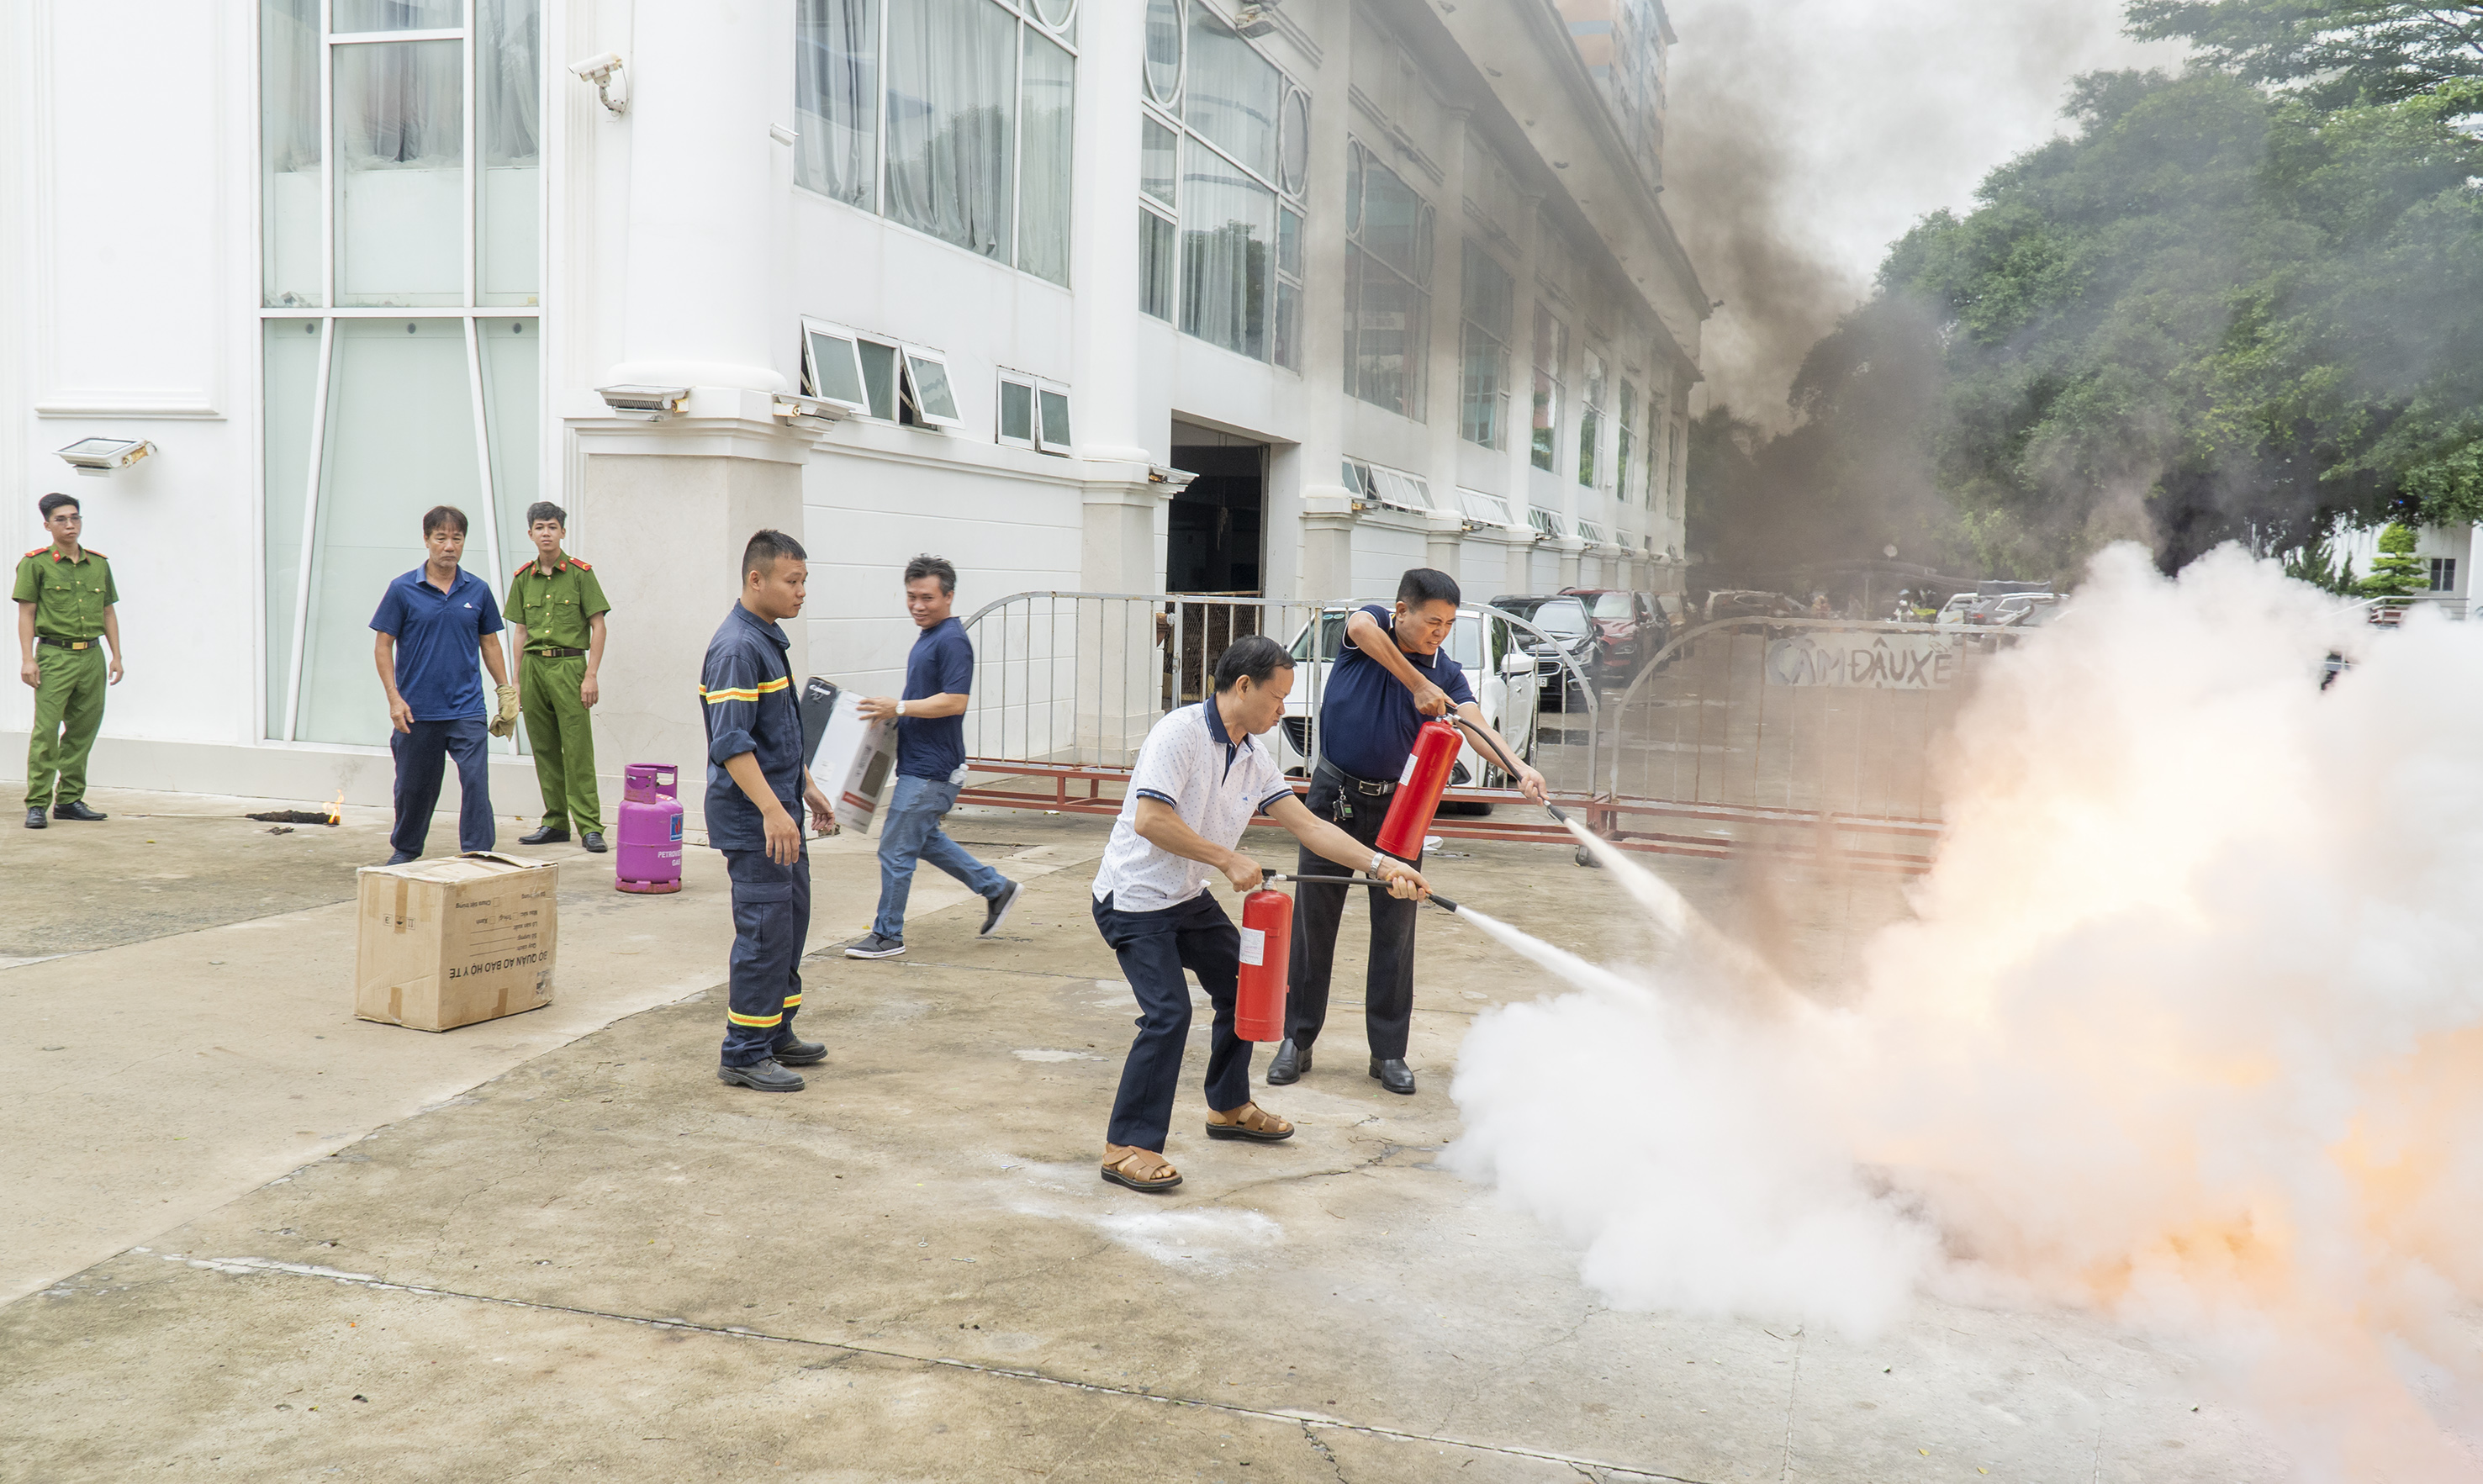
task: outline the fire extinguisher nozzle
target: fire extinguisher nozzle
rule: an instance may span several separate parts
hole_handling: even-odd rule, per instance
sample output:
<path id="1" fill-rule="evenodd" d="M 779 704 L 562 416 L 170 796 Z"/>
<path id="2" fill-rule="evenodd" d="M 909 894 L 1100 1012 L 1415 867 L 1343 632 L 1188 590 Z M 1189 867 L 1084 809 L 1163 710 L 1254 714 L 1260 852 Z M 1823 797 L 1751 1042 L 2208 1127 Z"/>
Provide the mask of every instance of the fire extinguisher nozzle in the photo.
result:
<path id="1" fill-rule="evenodd" d="M 1426 899 L 1432 905 L 1454 914 L 1461 911 L 1459 905 L 1454 900 L 1433 892 Z"/>

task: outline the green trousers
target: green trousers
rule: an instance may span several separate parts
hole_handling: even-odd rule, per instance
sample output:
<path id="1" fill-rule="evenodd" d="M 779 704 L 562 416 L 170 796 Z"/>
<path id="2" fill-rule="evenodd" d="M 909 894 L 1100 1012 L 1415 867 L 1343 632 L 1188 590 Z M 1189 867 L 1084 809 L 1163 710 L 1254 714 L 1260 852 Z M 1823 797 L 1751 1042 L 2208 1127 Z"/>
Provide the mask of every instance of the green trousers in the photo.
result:
<path id="1" fill-rule="evenodd" d="M 84 799 L 89 758 L 104 714 L 108 669 L 103 646 L 99 643 L 80 651 L 47 644 L 36 646 L 39 676 L 27 764 L 27 808 L 67 805 Z"/>
<path id="2" fill-rule="evenodd" d="M 542 825 L 551 828 L 574 827 L 578 832 L 603 832 L 599 804 L 590 709 L 579 696 L 587 663 L 583 656 L 548 657 L 528 653 L 521 657 L 521 704 L 544 803 Z"/>

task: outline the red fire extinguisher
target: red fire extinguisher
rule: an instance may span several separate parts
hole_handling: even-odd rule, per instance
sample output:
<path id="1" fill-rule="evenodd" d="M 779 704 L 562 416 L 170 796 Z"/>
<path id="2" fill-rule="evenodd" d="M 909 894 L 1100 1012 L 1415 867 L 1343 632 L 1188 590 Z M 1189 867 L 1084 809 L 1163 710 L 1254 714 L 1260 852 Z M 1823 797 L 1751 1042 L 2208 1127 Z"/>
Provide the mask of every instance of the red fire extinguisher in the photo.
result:
<path id="1" fill-rule="evenodd" d="M 1425 723 L 1419 729 L 1407 762 L 1376 839 L 1377 850 L 1409 863 L 1417 860 L 1462 742 L 1457 727 L 1446 721 L 1435 719 Z"/>
<path id="2" fill-rule="evenodd" d="M 1266 888 L 1250 893 L 1243 901 L 1235 1023 L 1236 1034 L 1243 1041 L 1271 1043 L 1283 1040 L 1294 900 L 1286 892 Z"/>

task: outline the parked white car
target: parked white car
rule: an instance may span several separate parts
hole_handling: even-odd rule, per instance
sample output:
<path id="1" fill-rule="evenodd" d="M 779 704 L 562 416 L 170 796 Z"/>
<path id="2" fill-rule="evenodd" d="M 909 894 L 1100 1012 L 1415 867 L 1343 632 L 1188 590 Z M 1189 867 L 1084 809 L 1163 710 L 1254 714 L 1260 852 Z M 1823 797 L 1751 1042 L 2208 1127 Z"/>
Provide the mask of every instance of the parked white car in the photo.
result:
<path id="1" fill-rule="evenodd" d="M 1523 631 L 1475 606 L 1462 606 L 1443 649 L 1465 671 L 1485 721 L 1507 740 L 1521 762 L 1534 762 L 1537 689 L 1535 658 L 1525 649 Z M 1290 647 L 1297 669 L 1282 724 L 1275 733 L 1278 760 L 1289 776 L 1306 776 L 1311 766 L 1315 700 L 1323 690 L 1329 666 L 1341 647 L 1346 621 L 1354 606 L 1338 605 L 1322 610 L 1315 623 L 1303 625 Z M 1451 786 L 1509 787 L 1508 776 L 1468 734 L 1451 776 Z M 1319 649 L 1313 653 L 1314 629 Z"/>
<path id="2" fill-rule="evenodd" d="M 1978 595 L 1970 591 L 1951 596 L 1936 614 L 1934 623 L 1939 625 L 1959 625 L 1964 623 L 1966 612 L 1979 601 Z"/>

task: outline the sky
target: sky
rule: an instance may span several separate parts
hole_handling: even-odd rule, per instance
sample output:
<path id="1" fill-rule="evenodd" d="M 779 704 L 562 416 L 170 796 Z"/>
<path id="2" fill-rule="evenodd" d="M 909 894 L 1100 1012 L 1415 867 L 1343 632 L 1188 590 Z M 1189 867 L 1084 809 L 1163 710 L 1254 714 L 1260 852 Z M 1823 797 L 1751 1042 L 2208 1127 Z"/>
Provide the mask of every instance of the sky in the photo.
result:
<path id="1" fill-rule="evenodd" d="M 1786 421 L 1785 393 L 1806 349 L 1865 297 L 1888 246 L 1930 211 L 1971 209 L 1973 188 L 1991 169 L 2066 129 L 2060 111 L 2072 78 L 2092 69 L 2179 66 L 2178 48 L 2126 40 L 2116 0 L 1667 0 L 1679 41 L 1671 53 L 1665 203 L 1711 299 L 1725 302 L 1704 328 L 1702 364 L 1708 380 L 1693 411 L 1722 404 L 1772 427 Z"/>

